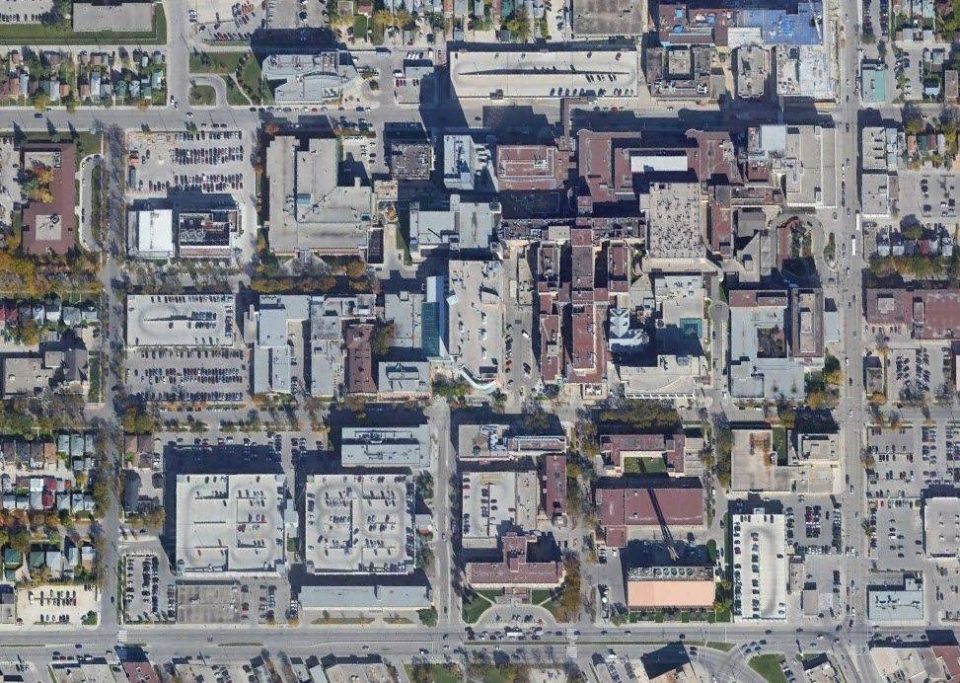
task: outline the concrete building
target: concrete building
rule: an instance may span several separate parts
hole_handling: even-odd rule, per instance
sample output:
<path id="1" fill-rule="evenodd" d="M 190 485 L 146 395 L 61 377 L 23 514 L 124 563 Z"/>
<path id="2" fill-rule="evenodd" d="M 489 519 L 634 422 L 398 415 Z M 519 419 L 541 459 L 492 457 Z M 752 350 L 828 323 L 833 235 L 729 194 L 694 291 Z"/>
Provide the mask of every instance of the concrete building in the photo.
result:
<path id="1" fill-rule="evenodd" d="M 647 214 L 647 252 L 650 259 L 684 260 L 706 258 L 706 226 L 707 210 L 706 199 L 699 182 L 690 183 L 676 182 L 658 182 L 650 185 L 648 194 L 640 195 L 641 208 Z M 686 159 L 682 161 L 686 172 Z"/>
<path id="2" fill-rule="evenodd" d="M 830 49 L 823 45 L 781 45 L 774 48 L 776 64 L 776 90 L 778 95 L 785 98 L 800 98 L 818 101 L 830 101 L 836 99 L 837 91 L 834 63 Z"/>
<path id="3" fill-rule="evenodd" d="M 430 362 L 426 361 L 379 361 L 378 366 L 378 374 L 377 389 L 379 398 L 387 400 L 399 400 L 411 398 L 421 398 L 429 396 L 432 391 Z"/>
<path id="4" fill-rule="evenodd" d="M 956 560 L 960 555 L 960 498 L 956 497 L 938 496 L 924 499 L 923 509 L 924 547 L 928 556 L 944 560 Z"/>
<path id="5" fill-rule="evenodd" d="M 895 646 L 870 646 L 870 656 L 882 683 L 895 683 L 927 681 L 931 683 L 955 683 L 960 677 L 960 646 L 954 645 L 903 644 Z"/>
<path id="6" fill-rule="evenodd" d="M 252 346 L 252 394 L 287 394 L 299 387 L 312 396 L 333 396 L 345 391 L 347 356 L 344 346 L 344 329 L 350 323 L 373 322 L 375 295 L 359 294 L 351 296 L 261 295 L 257 304 L 249 309 L 244 318 L 244 342 Z"/>
<path id="7" fill-rule="evenodd" d="M 747 156 L 750 163 L 765 166 L 774 177 L 780 178 L 784 186 L 786 205 L 793 207 L 832 208 L 837 206 L 837 155 L 836 132 L 834 128 L 815 125 L 782 125 L 770 124 L 751 128 L 748 132 Z"/>
<path id="8" fill-rule="evenodd" d="M 818 289 L 788 290 L 735 290 L 729 293 L 730 327 L 730 390 L 732 395 L 739 398 L 757 398 L 799 400 L 805 396 L 805 374 L 808 370 L 820 368 L 823 364 L 824 308 L 822 291 Z"/>
<path id="9" fill-rule="evenodd" d="M 372 212 L 373 193 L 371 188 L 360 184 L 358 178 L 351 184 L 341 185 L 339 180 L 340 164 L 339 142 L 333 138 L 311 138 L 304 149 L 294 136 L 277 136 L 267 146 L 266 171 L 270 187 L 269 237 L 271 249 L 280 254 L 294 254 L 298 252 L 317 252 L 326 254 L 357 255 L 365 253 Z"/>
<path id="10" fill-rule="evenodd" d="M 314 474 L 306 476 L 304 512 L 304 555 L 307 571 L 314 574 L 410 574 L 414 568 L 414 481 L 412 475 L 355 474 Z"/>
<path id="11" fill-rule="evenodd" d="M 175 249 L 173 229 L 173 212 L 169 209 L 158 209 L 154 210 L 128 210 L 128 228 L 135 236 L 133 252 L 136 257 L 149 259 L 165 259 L 172 258 L 175 254 Z"/>
<path id="12" fill-rule="evenodd" d="M 448 267 L 448 289 L 446 301 L 448 305 L 448 329 L 447 333 L 449 360 L 477 382 L 495 381 L 503 372 L 504 340 L 502 334 L 504 327 L 504 308 L 502 303 L 506 284 L 501 260 L 478 261 L 450 260 Z"/>
<path id="13" fill-rule="evenodd" d="M 449 197 L 449 208 L 442 210 L 423 210 L 417 202 L 411 203 L 409 219 L 409 246 L 413 259 L 419 259 L 437 255 L 443 252 L 478 251 L 488 252 L 495 241 L 502 213 L 500 205 L 497 201 L 479 202 L 461 201 L 460 195 L 454 194 Z"/>
<path id="14" fill-rule="evenodd" d="M 731 491 L 737 493 L 760 492 L 793 492 L 823 495 L 838 492 L 840 488 L 840 474 L 839 439 L 837 434 L 797 434 L 797 448 L 789 444 L 786 432 L 781 429 L 779 433 L 765 425 L 750 425 L 733 425 L 733 444 L 731 456 Z"/>
<path id="15" fill-rule="evenodd" d="M 402 467 L 414 470 L 426 470 L 431 467 L 432 457 L 432 448 L 429 426 L 424 424 L 410 427 L 344 427 L 341 431 L 341 463 L 343 467 Z"/>
<path id="16" fill-rule="evenodd" d="M 385 157 L 390 169 L 390 173 L 393 178 L 400 181 L 417 181 L 424 182 L 430 180 L 434 167 L 434 150 L 429 141 L 420 141 L 398 140 L 387 138 Z"/>
<path id="17" fill-rule="evenodd" d="M 378 584 L 376 585 L 308 585 L 301 588 L 298 600 L 301 609 L 305 611 L 356 611 L 360 612 L 373 611 L 413 611 L 431 607 L 431 592 L 428 586 L 406 585 L 395 586 Z"/>
<path id="18" fill-rule="evenodd" d="M 262 65 L 262 78 L 270 85 L 276 103 L 282 105 L 300 105 L 321 104 L 340 100 L 344 95 L 357 91 L 361 80 L 348 52 L 332 50 L 311 54 L 277 54 L 266 57 Z"/>
<path id="19" fill-rule="evenodd" d="M 525 458 L 535 458 L 552 453 L 561 453 L 566 451 L 568 441 L 562 432 L 548 435 L 529 435 L 502 424 L 460 424 L 456 443 L 458 460 L 491 461 Z"/>
<path id="20" fill-rule="evenodd" d="M 559 99 L 563 97 L 635 97 L 639 91 L 640 57 L 635 47 L 611 45 L 590 45 L 589 49 L 571 43 L 569 49 L 534 51 L 521 46 L 497 45 L 495 51 L 488 46 L 471 43 L 464 43 L 449 54 L 449 68 L 452 87 L 458 98 L 509 99 Z"/>
<path id="21" fill-rule="evenodd" d="M 455 192 L 471 192 L 489 186 L 490 165 L 492 156 L 489 148 L 486 144 L 478 143 L 470 134 L 449 134 L 443 136 L 443 184 L 449 190 Z"/>
<path id="22" fill-rule="evenodd" d="M 681 566 L 668 567 L 639 567 L 629 569 L 627 573 L 626 594 L 626 606 L 631 609 L 712 609 L 716 594 L 716 586 L 713 567 Z"/>
<path id="23" fill-rule="evenodd" d="M 505 470 L 501 471 L 467 471 L 462 474 L 462 508 L 461 529 L 464 547 L 487 548 L 495 547 L 499 538 L 509 531 L 535 530 L 539 497 L 539 483 L 536 471 L 524 471 Z"/>
<path id="24" fill-rule="evenodd" d="M 788 561 L 785 553 L 786 545 L 786 520 L 783 514 L 766 512 L 761 507 L 750 513 L 737 513 L 731 515 L 734 586 L 733 614 L 736 621 L 771 620 L 786 620 L 786 605 L 788 577 Z"/>
<path id="25" fill-rule="evenodd" d="M 159 346 L 208 347 L 231 347 L 235 341 L 235 296 L 230 294 L 140 295 L 131 294 L 127 296 L 126 335 L 127 347 Z"/>
<path id="26" fill-rule="evenodd" d="M 285 572 L 287 567 L 284 515 L 287 502 L 286 476 L 282 474 L 178 474 L 176 480 L 176 568 L 179 576 L 208 575 L 216 573 L 273 574 Z"/>
<path id="27" fill-rule="evenodd" d="M 874 623 L 923 623 L 925 616 L 925 605 L 923 581 L 922 577 L 906 576 L 902 586 L 878 587 L 867 587 L 868 598 L 867 615 L 869 620 Z"/>

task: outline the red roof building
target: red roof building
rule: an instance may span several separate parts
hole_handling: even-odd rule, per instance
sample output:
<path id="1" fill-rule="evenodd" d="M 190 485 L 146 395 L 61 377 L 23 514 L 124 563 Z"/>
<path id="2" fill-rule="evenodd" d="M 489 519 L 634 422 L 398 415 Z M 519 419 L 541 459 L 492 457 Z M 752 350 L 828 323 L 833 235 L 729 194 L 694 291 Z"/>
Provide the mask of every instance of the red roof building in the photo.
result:
<path id="1" fill-rule="evenodd" d="M 669 474 L 682 475 L 685 469 L 684 460 L 685 436 L 682 432 L 672 435 L 650 434 L 611 434 L 600 437 L 600 449 L 603 462 L 609 476 L 620 476 L 623 472 L 623 457 L 662 458 Z"/>
<path id="2" fill-rule="evenodd" d="M 27 143 L 22 146 L 22 170 L 27 173 L 47 167 L 53 172 L 49 188 L 52 200 L 48 202 L 30 201 L 22 211 L 22 248 L 28 253 L 37 255 L 49 253 L 65 256 L 76 244 L 75 189 L 76 150 L 73 144 Z"/>
<path id="3" fill-rule="evenodd" d="M 496 147 L 496 172 L 499 191 L 555 191 L 563 188 L 568 177 L 570 164 L 556 145 L 501 145 Z"/>
<path id="4" fill-rule="evenodd" d="M 645 486 L 626 486 L 615 488 L 600 487 L 595 490 L 595 501 L 606 544 L 612 547 L 624 547 L 629 542 L 629 527 L 656 527 L 660 525 L 658 506 L 664 523 L 670 527 L 697 527 L 703 525 L 704 506 L 702 486 L 698 480 L 691 480 L 691 485 L 660 485 L 652 482 Z"/>
<path id="5" fill-rule="evenodd" d="M 901 334 L 908 334 L 912 339 L 933 340 L 948 340 L 960 337 L 960 289 L 931 290 L 887 289 L 868 289 L 866 295 L 866 319 L 869 324 L 896 328 Z"/>
<path id="6" fill-rule="evenodd" d="M 372 338 L 374 329 L 372 324 L 365 323 L 351 324 L 346 327 L 344 335 L 346 350 L 346 373 L 345 382 L 348 394 L 371 394 L 376 393 L 376 384 L 373 377 Z"/>
<path id="7" fill-rule="evenodd" d="M 528 547 L 534 537 L 513 533 L 509 533 L 501 538 L 502 561 L 494 562 L 470 562 L 466 564 L 465 569 L 467 583 L 474 588 L 491 588 L 498 587 L 521 588 L 553 588 L 563 581 L 565 571 L 562 563 L 558 561 L 534 562 L 528 560 Z"/>

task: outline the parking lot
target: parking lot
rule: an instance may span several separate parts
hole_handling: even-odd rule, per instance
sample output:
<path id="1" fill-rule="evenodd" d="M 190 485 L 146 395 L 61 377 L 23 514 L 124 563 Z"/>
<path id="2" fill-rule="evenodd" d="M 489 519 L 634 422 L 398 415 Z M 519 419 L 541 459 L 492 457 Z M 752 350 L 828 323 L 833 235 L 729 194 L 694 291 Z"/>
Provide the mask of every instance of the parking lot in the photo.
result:
<path id="1" fill-rule="evenodd" d="M 188 624 L 270 624 L 285 619 L 290 599 L 289 583 L 276 579 L 210 583 L 178 582 L 176 586 L 178 622 Z"/>
<path id="2" fill-rule="evenodd" d="M 931 171 L 920 172 L 906 172 L 899 175 L 900 190 L 899 194 L 900 212 L 902 217 L 913 216 L 917 218 L 947 220 L 951 224 L 956 223 L 958 218 L 957 197 L 957 175 L 946 172 Z"/>
<path id="3" fill-rule="evenodd" d="M 798 501 L 791 505 L 786 505 L 784 509 L 786 520 L 786 539 L 788 546 L 792 545 L 795 553 L 802 556 L 821 555 L 843 551 L 841 533 L 842 521 L 840 509 L 833 506 L 827 498 L 817 498 L 813 500 Z"/>
<path id="4" fill-rule="evenodd" d="M 166 560 L 153 553 L 127 554 L 123 559 L 124 594 L 123 599 L 124 623 L 164 622 L 174 618 L 176 614 L 175 589 Z"/>
<path id="5" fill-rule="evenodd" d="M 261 8 L 260 3 L 246 2 L 235 2 L 231 0 L 215 0 L 211 2 L 201 2 L 197 0 L 189 0 L 188 5 L 188 18 L 196 27 L 198 36 L 202 41 L 211 43 L 249 40 L 253 33 L 267 25 L 267 12 Z"/>
<path id="6" fill-rule="evenodd" d="M 919 502 L 911 499 L 881 500 L 872 501 L 870 515 L 871 524 L 874 531 L 870 537 L 870 555 L 877 563 L 878 568 L 886 570 L 914 570 L 922 568 L 924 559 L 923 538 L 920 514 Z"/>
<path id="7" fill-rule="evenodd" d="M 240 131 L 225 129 L 225 123 L 211 130 L 203 127 L 193 132 L 128 132 L 127 145 L 130 167 L 133 171 L 126 188 L 128 200 L 166 199 L 169 193 L 202 193 L 206 195 L 230 195 L 240 210 L 240 234 L 235 246 L 240 249 L 242 262 L 252 257 L 255 241 L 255 207 L 253 203 L 254 171 L 250 161 L 250 147 L 252 141 Z"/>
<path id="8" fill-rule="evenodd" d="M 895 72 L 898 77 L 902 75 L 904 85 L 901 93 L 905 101 L 918 101 L 923 99 L 923 48 L 914 48 L 909 50 L 899 50 L 897 54 L 897 61 L 895 65 Z"/>
<path id="9" fill-rule="evenodd" d="M 55 5 L 54 0 L 0 0 L 0 24 L 15 23 L 41 23 L 47 14 L 53 10 Z"/>
<path id="10" fill-rule="evenodd" d="M 128 352 L 125 374 L 125 383 L 130 393 L 150 401 L 223 403 L 242 402 L 246 397 L 248 386 L 248 352 L 244 349 L 221 348 L 205 349 L 168 349 L 138 348 Z"/>
<path id="11" fill-rule="evenodd" d="M 84 618 L 91 614 L 99 614 L 99 594 L 95 586 L 79 584 L 61 585 L 44 584 L 17 591 L 17 608 L 18 622 L 25 625 L 70 626 L 80 627 L 83 623 Z"/>
<path id="12" fill-rule="evenodd" d="M 894 397 L 901 401 L 918 401 L 930 396 L 938 394 L 942 389 L 952 364 L 948 347 L 924 345 L 905 348 L 891 348 L 890 353 L 890 364 L 888 370 Z"/>

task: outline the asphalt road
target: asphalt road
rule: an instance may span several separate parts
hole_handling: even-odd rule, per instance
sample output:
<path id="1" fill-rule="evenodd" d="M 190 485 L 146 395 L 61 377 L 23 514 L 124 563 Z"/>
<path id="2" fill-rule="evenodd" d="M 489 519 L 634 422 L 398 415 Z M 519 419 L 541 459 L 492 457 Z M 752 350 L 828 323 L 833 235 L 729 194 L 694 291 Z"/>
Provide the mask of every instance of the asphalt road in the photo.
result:
<path id="1" fill-rule="evenodd" d="M 839 559 L 846 581 L 855 580 L 851 603 L 858 610 L 853 627 L 836 632 L 797 633 L 795 624 L 674 625 L 635 624 L 627 630 L 605 630 L 582 624 L 580 636 L 510 644 L 563 659 L 567 646 L 575 644 L 580 657 L 614 648 L 630 653 L 681 639 L 739 644 L 765 639 L 763 650 L 791 654 L 820 646 L 835 654 L 847 680 L 873 681 L 874 673 L 865 649 L 873 635 L 904 635 L 901 628 L 875 631 L 866 625 L 863 593 L 868 573 L 865 540 L 859 526 L 864 504 L 864 476 L 859 460 L 865 416 L 859 361 L 863 353 L 861 284 L 862 244 L 853 255 L 851 238 L 859 237 L 856 171 L 859 145 L 857 136 L 858 98 L 854 91 L 857 55 L 857 1 L 844 0 L 839 9 L 847 38 L 840 48 L 839 104 L 832 113 L 836 119 L 839 160 L 851 159 L 844 194 L 845 209 L 838 208 L 838 218 L 831 228 L 837 230 L 839 269 L 850 267 L 851 275 L 837 278 L 836 300 L 842 312 L 843 350 L 851 360 L 853 386 L 843 385 L 838 415 L 843 431 L 846 471 L 855 490 L 844 494 L 844 537 L 860 554 Z M 451 527 L 446 501 L 451 492 L 447 479 L 453 465 L 448 409 L 434 406 L 433 421 L 438 460 L 435 479 L 437 580 L 434 585 L 441 616 L 438 628 L 388 629 L 321 627 L 224 628 L 173 626 L 120 628 L 109 590 L 103 597 L 103 618 L 96 630 L 44 630 L 40 640 L 34 632 L 3 632 L 0 653 L 4 658 L 12 653 L 37 662 L 49 661 L 55 652 L 110 652 L 119 642 L 144 643 L 156 659 L 190 655 L 244 657 L 257 655 L 263 649 L 305 655 L 317 654 L 317 646 L 335 654 L 355 654 L 364 643 L 387 656 L 413 657 L 423 650 L 440 659 L 453 650 L 492 650 L 493 644 L 467 641 L 460 625 L 460 607 L 450 585 L 454 564 L 449 542 L 444 537 Z M 71 114 L 57 109 L 38 116 L 29 108 L 0 108 L 0 128 L 28 130 L 81 130 L 120 128 L 178 129 L 189 124 L 223 123 L 250 131 L 273 116 L 295 120 L 298 113 L 226 107 L 223 87 L 219 87 L 217 107 L 191 108 L 188 102 L 189 78 L 187 56 L 193 43 L 182 0 L 165 0 L 169 25 L 166 52 L 172 107 L 81 109 Z M 422 122 L 425 112 L 381 99 L 372 109 L 331 108 L 317 113 L 317 118 L 330 115 L 354 121 L 362 117 L 379 131 L 385 122 Z M 720 680 L 756 681 L 739 648 L 726 653 L 701 648 L 699 656 Z M 425 114 L 432 123 L 453 127 L 479 124 L 489 103 L 465 102 L 462 106 L 448 101 Z M 122 319 L 114 313 L 118 304 L 109 282 L 122 276 L 115 258 L 107 258 L 102 276 L 108 296 L 108 343 L 122 344 Z M 115 195 L 111 204 L 111 249 L 121 249 L 122 200 Z M 637 109 L 636 115 L 663 118 L 659 125 L 676 127 L 678 111 L 661 107 Z M 115 381 L 108 381 L 104 406 L 91 409 L 91 416 L 113 419 L 111 389 Z M 107 543 L 107 586 L 115 586 L 116 542 Z M 744 120 L 776 116 L 775 110 L 735 109 L 731 115 Z M 103 525 L 107 538 L 117 539 L 117 511 L 114 505 Z M 556 121 L 560 110 L 554 102 L 535 106 L 534 111 Z M 722 340 L 726 307 L 716 306 L 713 326 Z M 847 244 L 847 256 L 840 258 L 840 244 Z M 718 373 L 715 391 L 724 384 Z M 717 112 L 715 107 L 704 107 L 704 113 Z"/>

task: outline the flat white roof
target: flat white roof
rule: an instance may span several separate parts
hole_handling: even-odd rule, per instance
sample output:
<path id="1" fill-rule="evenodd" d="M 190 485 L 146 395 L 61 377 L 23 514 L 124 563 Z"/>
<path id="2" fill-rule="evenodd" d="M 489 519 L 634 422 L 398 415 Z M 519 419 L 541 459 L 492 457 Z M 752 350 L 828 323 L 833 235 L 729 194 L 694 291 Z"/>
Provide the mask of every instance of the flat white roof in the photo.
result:
<path id="1" fill-rule="evenodd" d="M 155 209 L 136 211 L 137 251 L 143 255 L 174 255 L 173 212 L 169 209 Z"/>
<path id="2" fill-rule="evenodd" d="M 733 530 L 734 596 L 734 615 L 739 620 L 786 620 L 786 597 L 788 577 L 788 565 L 785 548 L 786 525 L 784 515 L 761 512 L 749 514 L 735 514 L 730 517 Z"/>
<path id="3" fill-rule="evenodd" d="M 305 488 L 304 554 L 308 571 L 313 573 L 366 574 L 408 574 L 414 570 L 414 480 L 412 475 L 398 474 L 315 474 L 307 477 Z"/>
<path id="4" fill-rule="evenodd" d="M 286 502 L 286 479 L 284 474 L 179 474 L 176 483 L 176 560 L 178 574 L 217 573 L 224 572 L 258 574 L 277 573 L 286 568 L 286 549 L 283 512 Z"/>
<path id="5" fill-rule="evenodd" d="M 128 347 L 149 346 L 233 346 L 235 337 L 235 297 L 231 294 L 196 294 L 192 295 L 127 295 L 127 327 L 126 342 Z"/>

